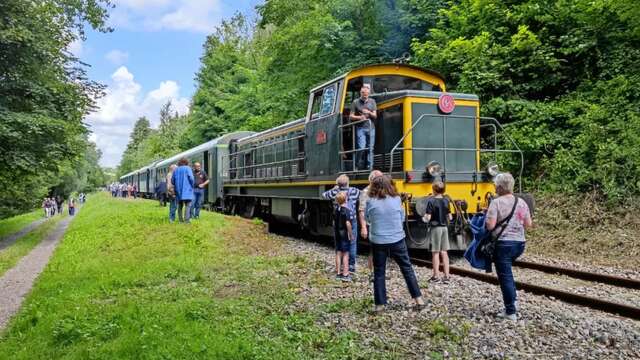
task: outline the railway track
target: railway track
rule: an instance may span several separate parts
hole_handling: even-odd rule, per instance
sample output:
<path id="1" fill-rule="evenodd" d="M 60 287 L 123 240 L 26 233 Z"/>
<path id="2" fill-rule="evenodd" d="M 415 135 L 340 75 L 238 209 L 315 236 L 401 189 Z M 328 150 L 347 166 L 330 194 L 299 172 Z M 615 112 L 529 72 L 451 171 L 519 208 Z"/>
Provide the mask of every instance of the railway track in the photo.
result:
<path id="1" fill-rule="evenodd" d="M 553 288 L 516 280 L 516 286 L 518 290 L 522 290 L 536 295 L 547 296 L 568 303 L 593 309 L 636 320 L 640 320 L 640 307 L 624 304 Z M 595 273 L 526 261 L 515 261 L 514 267 L 525 268 L 551 274 L 564 275 L 578 279 L 632 289 L 640 289 L 640 281 L 622 277 Z M 453 274 L 471 278 L 493 284 L 498 285 L 498 278 L 494 275 L 458 266 L 451 265 L 449 271 Z M 426 256 L 421 253 L 415 253 L 411 255 L 411 260 L 414 265 L 432 267 L 432 262 L 416 256 Z M 295 238 L 309 240 L 296 232 L 268 229 L 283 236 L 291 236 Z M 359 242 L 359 248 L 368 250 L 369 246 L 364 242 Z"/>
<path id="2" fill-rule="evenodd" d="M 551 265 L 538 263 L 529 261 L 517 260 L 512 264 L 516 267 L 535 270 L 551 274 L 556 274 L 565 275 L 574 278 L 593 282 L 597 282 L 609 285 L 640 290 L 640 280 L 633 279 L 617 276 L 602 274 L 567 268 Z"/>
<path id="3" fill-rule="evenodd" d="M 637 320 L 640 320 L 640 308 L 628 305 L 588 296 L 578 294 L 554 288 L 547 287 L 520 281 L 516 281 L 516 288 L 533 294 L 551 297 L 561 301 L 621 316 Z M 640 284 L 637 280 L 629 279 L 615 276 L 591 273 L 548 265 L 521 261 L 515 266 L 537 270 L 548 273 L 565 275 L 589 281 L 602 282 L 612 285 L 636 289 Z M 450 273 L 471 278 L 481 281 L 493 284 L 498 284 L 497 276 L 457 266 L 450 266 Z M 420 266 L 432 266 L 432 262 L 420 258 L 412 257 L 411 262 Z"/>

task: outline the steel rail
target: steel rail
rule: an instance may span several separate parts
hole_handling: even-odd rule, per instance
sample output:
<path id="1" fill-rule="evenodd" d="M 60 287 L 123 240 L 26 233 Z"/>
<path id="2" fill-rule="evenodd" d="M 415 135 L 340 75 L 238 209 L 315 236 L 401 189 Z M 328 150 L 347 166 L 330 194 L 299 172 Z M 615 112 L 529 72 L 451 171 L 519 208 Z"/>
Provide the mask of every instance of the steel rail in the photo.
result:
<path id="1" fill-rule="evenodd" d="M 512 264 L 516 267 L 530 269 L 552 274 L 559 274 L 568 276 L 574 278 L 588 281 L 597 282 L 610 285 L 632 289 L 640 289 L 640 280 L 633 279 L 617 276 L 590 272 L 551 265 L 521 260 L 517 260 Z"/>
<path id="2" fill-rule="evenodd" d="M 533 294 L 553 297 L 564 302 L 586 307 L 597 310 L 629 318 L 636 320 L 640 320 L 640 308 L 613 302 L 560 290 L 518 281 L 515 281 L 516 288 Z M 450 272 L 454 274 L 471 278 L 493 284 L 499 284 L 497 277 L 477 271 L 454 266 L 450 266 Z M 414 264 L 422 266 L 433 266 L 430 261 L 412 257 L 410 261 Z"/>

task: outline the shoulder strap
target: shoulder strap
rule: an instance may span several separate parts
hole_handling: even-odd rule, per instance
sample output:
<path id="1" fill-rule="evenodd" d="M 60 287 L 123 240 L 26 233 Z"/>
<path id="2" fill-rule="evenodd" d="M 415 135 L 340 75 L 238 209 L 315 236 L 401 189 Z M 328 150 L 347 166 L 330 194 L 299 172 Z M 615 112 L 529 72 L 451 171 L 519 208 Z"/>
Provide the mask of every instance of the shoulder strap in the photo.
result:
<path id="1" fill-rule="evenodd" d="M 509 222 L 513 216 L 518 203 L 519 198 L 518 197 L 514 195 L 514 204 L 509 215 L 498 223 L 496 225 L 496 229 L 499 225 L 501 227 L 500 230 L 495 238 L 497 241 L 505 230 Z"/>

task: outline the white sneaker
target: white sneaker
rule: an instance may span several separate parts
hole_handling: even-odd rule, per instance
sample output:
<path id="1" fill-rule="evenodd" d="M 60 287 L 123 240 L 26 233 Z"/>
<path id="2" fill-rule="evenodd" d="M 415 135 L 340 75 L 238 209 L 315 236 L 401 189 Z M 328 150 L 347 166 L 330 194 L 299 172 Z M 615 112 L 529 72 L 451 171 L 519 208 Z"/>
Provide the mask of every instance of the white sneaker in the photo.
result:
<path id="1" fill-rule="evenodd" d="M 509 320 L 514 322 L 517 321 L 517 316 L 514 312 L 514 314 L 507 315 L 505 311 L 503 311 L 499 313 L 495 316 L 499 319 L 505 320 Z"/>

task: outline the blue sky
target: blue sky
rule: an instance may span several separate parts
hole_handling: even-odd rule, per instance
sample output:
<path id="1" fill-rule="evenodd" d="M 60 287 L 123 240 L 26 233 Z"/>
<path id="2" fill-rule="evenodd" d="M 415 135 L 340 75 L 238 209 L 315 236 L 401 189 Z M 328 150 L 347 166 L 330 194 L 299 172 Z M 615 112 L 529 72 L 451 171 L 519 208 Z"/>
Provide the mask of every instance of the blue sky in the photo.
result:
<path id="1" fill-rule="evenodd" d="M 85 119 L 93 131 L 91 138 L 103 152 L 102 166 L 117 166 L 129 139 L 129 134 L 137 118 L 144 115 L 150 119 L 153 127 L 157 126 L 159 107 L 170 99 L 179 113 L 186 113 L 195 88 L 194 77 L 200 65 L 199 59 L 202 54 L 202 46 L 207 36 L 222 19 L 229 18 L 237 11 L 255 17 L 254 7 L 262 0 L 115 0 L 116 8 L 111 11 L 109 22 L 115 31 L 108 34 L 88 31 L 86 41 L 72 43 L 69 49 L 83 61 L 91 65 L 87 70 L 91 78 L 108 86 L 106 96 L 98 100 L 99 109 Z"/>

